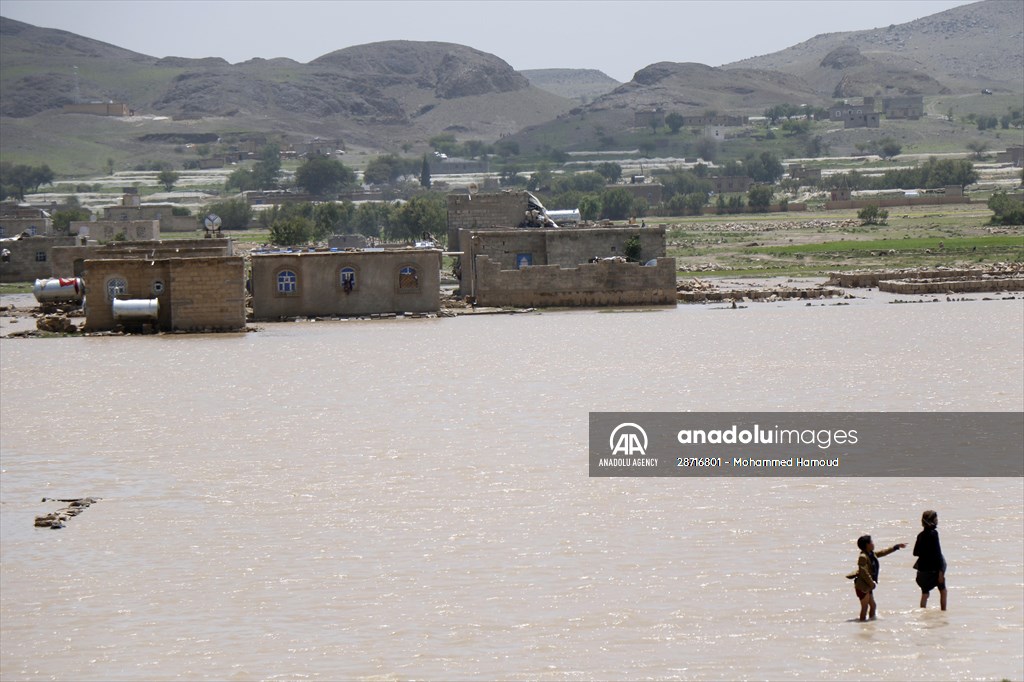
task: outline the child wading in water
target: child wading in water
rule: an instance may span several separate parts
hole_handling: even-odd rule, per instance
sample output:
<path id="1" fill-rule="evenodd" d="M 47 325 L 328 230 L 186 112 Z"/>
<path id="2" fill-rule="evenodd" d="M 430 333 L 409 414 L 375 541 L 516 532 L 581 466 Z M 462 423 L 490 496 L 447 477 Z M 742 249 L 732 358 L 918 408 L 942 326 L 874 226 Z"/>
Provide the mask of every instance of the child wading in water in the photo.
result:
<path id="1" fill-rule="evenodd" d="M 885 556 L 901 548 L 907 547 L 905 543 L 898 543 L 887 549 L 881 550 L 875 553 L 874 544 L 870 535 L 864 535 L 857 539 L 857 545 L 861 552 L 858 559 L 858 570 L 846 576 L 854 581 L 855 593 L 861 605 L 859 620 L 875 619 L 877 606 L 873 596 L 873 591 L 877 584 L 879 575 L 879 565 L 878 558 Z"/>

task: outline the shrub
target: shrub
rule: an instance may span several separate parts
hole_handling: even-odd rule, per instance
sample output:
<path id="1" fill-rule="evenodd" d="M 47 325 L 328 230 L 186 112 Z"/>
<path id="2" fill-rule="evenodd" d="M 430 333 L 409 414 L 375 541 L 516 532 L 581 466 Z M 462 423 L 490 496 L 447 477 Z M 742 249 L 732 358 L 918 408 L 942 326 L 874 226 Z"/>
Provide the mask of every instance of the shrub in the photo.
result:
<path id="1" fill-rule="evenodd" d="M 857 217 L 861 220 L 861 225 L 882 225 L 886 224 L 889 213 L 886 209 L 881 209 L 876 205 L 869 205 L 858 211 Z"/>

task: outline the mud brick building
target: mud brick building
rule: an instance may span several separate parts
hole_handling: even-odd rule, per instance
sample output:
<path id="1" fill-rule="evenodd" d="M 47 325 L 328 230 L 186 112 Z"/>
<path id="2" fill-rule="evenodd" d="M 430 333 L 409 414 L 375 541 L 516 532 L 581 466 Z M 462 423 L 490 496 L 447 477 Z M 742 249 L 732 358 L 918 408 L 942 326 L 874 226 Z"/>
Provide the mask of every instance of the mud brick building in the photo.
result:
<path id="1" fill-rule="evenodd" d="M 237 331 L 245 328 L 245 295 L 244 262 L 241 256 L 228 257 L 89 260 L 85 262 L 84 278 L 86 287 L 86 331 L 111 330 L 118 324 L 113 315 L 112 304 L 115 299 L 156 299 L 160 306 L 156 326 L 162 331 Z"/>
<path id="2" fill-rule="evenodd" d="M 267 320 L 304 316 L 354 316 L 391 313 L 422 313 L 438 311 L 440 306 L 440 279 L 441 251 L 436 249 L 397 249 L 373 251 L 333 251 L 252 253 L 252 290 L 254 319 Z"/>

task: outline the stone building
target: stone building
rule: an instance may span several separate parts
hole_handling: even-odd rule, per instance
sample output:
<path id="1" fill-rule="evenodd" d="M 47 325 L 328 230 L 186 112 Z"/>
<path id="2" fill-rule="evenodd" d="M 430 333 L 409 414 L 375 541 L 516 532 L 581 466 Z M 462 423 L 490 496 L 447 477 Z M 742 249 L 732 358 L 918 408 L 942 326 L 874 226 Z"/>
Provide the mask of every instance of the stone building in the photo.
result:
<path id="1" fill-rule="evenodd" d="M 447 199 L 448 244 L 450 249 L 457 248 L 459 230 L 468 229 L 501 227 L 514 228 L 523 222 L 532 197 L 528 191 L 505 191 L 500 193 L 462 194 L 448 194 Z"/>
<path id="2" fill-rule="evenodd" d="M 113 314 L 113 300 L 118 299 L 156 299 L 158 306 L 157 328 L 163 331 L 237 331 L 245 328 L 245 297 L 244 262 L 241 256 L 206 258 L 185 258 L 86 260 L 83 276 L 86 289 L 85 310 L 86 314 L 85 331 L 101 331 L 113 329 L 118 323 Z"/>
<path id="3" fill-rule="evenodd" d="M 924 114 L 923 95 L 909 95 L 907 96 L 890 97 L 882 99 L 882 112 L 885 117 L 891 119 L 902 119 L 919 120 Z"/>
<path id="4" fill-rule="evenodd" d="M 627 242 L 635 237 L 639 242 L 638 261 L 645 262 L 666 256 L 665 229 L 660 227 L 643 228 L 635 226 L 629 227 L 538 229 L 506 229 L 460 230 L 458 239 L 459 249 L 462 253 L 459 294 L 465 296 L 476 296 L 477 276 L 476 270 L 480 256 L 495 262 L 501 270 L 515 270 L 530 266 L 551 265 L 572 268 L 595 259 L 621 257 L 626 255 Z"/>
<path id="5" fill-rule="evenodd" d="M 516 269 L 503 269 L 499 263 L 482 255 L 477 257 L 475 269 L 475 300 L 478 305 L 489 306 L 540 307 L 639 305 L 676 305 L 676 263 L 674 258 L 659 258 L 650 264 L 604 261 L 580 264 L 570 268 L 553 265 L 526 266 Z"/>
<path id="6" fill-rule="evenodd" d="M 641 198 L 647 201 L 648 205 L 653 207 L 661 204 L 663 195 L 663 185 L 659 183 L 636 182 L 638 183 L 607 185 L 605 189 L 622 189 L 626 191 L 635 198 Z"/>
<path id="7" fill-rule="evenodd" d="M 49 276 L 61 277 L 82 276 L 85 269 L 85 260 L 156 259 L 199 257 L 223 257 L 233 255 L 233 242 L 225 237 L 216 239 L 189 239 L 162 241 L 119 241 L 106 244 L 92 244 L 65 246 L 61 245 L 52 247 L 52 271 Z"/>
<path id="8" fill-rule="evenodd" d="M 79 238 L 71 236 L 34 236 L 32 237 L 8 238 L 0 241 L 0 282 L 7 283 L 32 281 L 53 276 L 52 253 L 55 247 L 70 247 L 79 242 Z"/>
<path id="9" fill-rule="evenodd" d="M 835 123 L 842 122 L 845 129 L 856 128 L 880 128 L 880 115 L 875 109 L 874 99 L 865 97 L 862 104 L 856 105 L 844 103 L 832 106 L 829 110 L 829 119 Z"/>
<path id="10" fill-rule="evenodd" d="M 753 179 L 747 176 L 714 176 L 711 178 L 715 194 L 738 193 L 744 193 L 748 191 L 753 184 Z"/>
<path id="11" fill-rule="evenodd" d="M 170 203 L 151 203 L 143 204 L 136 188 L 132 187 L 123 188 L 121 205 L 103 207 L 103 221 L 108 222 L 125 222 L 147 220 L 159 220 L 161 230 L 168 231 L 193 231 L 199 229 L 199 222 L 195 216 L 176 216 L 173 212 L 176 206 Z"/>
<path id="12" fill-rule="evenodd" d="M 0 238 L 11 238 L 27 232 L 29 236 L 52 236 L 52 220 L 50 214 L 45 210 L 29 206 L 22 206 L 13 201 L 0 202 Z"/>
<path id="13" fill-rule="evenodd" d="M 438 311 L 440 306 L 440 281 L 441 251 L 436 249 L 397 249 L 373 251 L 331 251 L 252 253 L 251 291 L 254 318 L 265 320 L 303 316 L 353 316 L 388 313 L 425 313 Z"/>
<path id="14" fill-rule="evenodd" d="M 109 101 L 107 102 L 98 102 L 67 104 L 62 107 L 62 112 L 67 113 L 76 113 L 105 116 L 111 116 L 122 117 L 134 115 L 134 112 L 126 103 Z"/>
<path id="15" fill-rule="evenodd" d="M 71 233 L 92 240 L 102 242 L 111 242 L 117 240 L 151 241 L 160 239 L 160 220 L 121 220 L 117 221 L 103 220 L 95 221 L 72 221 L 69 226 Z"/>

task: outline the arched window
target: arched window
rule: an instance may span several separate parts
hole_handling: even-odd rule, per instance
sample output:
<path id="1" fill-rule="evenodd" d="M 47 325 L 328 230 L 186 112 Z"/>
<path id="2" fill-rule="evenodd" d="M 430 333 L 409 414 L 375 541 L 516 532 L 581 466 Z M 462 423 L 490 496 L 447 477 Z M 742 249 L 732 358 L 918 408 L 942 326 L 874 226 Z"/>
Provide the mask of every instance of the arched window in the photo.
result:
<path id="1" fill-rule="evenodd" d="M 292 294 L 297 293 L 297 276 L 295 272 L 290 270 L 283 270 L 277 273 L 277 292 L 280 294 Z"/>
<path id="2" fill-rule="evenodd" d="M 354 268 L 350 267 L 343 267 L 340 271 L 340 284 L 344 293 L 350 293 L 356 289 L 356 272 Z"/>
<path id="3" fill-rule="evenodd" d="M 418 274 L 416 268 L 411 266 L 404 266 L 399 272 L 399 290 L 413 290 L 419 288 Z"/>
<path id="4" fill-rule="evenodd" d="M 125 279 L 120 277 L 113 277 L 107 280 L 106 286 L 107 298 L 109 302 L 115 300 L 118 295 L 125 295 L 127 292 L 127 283 Z"/>

